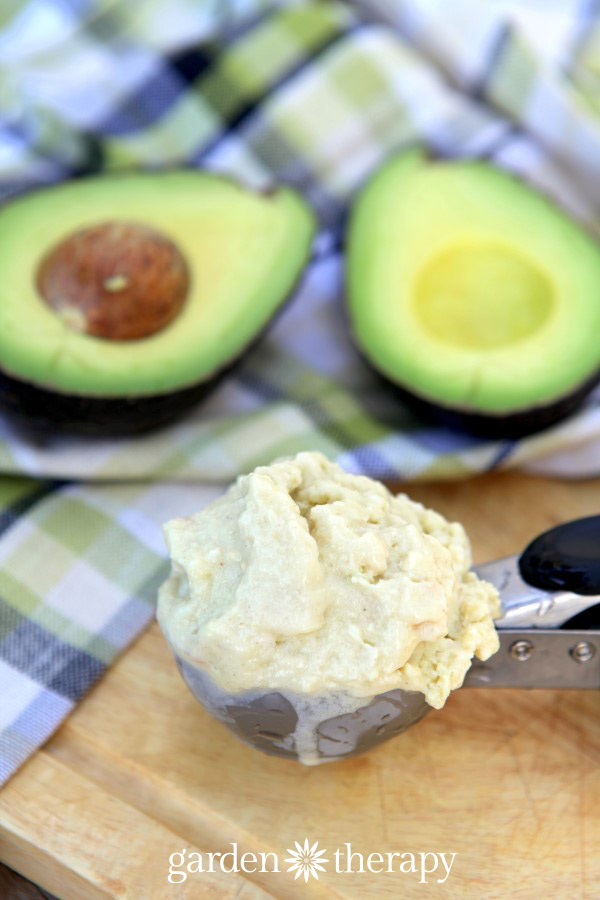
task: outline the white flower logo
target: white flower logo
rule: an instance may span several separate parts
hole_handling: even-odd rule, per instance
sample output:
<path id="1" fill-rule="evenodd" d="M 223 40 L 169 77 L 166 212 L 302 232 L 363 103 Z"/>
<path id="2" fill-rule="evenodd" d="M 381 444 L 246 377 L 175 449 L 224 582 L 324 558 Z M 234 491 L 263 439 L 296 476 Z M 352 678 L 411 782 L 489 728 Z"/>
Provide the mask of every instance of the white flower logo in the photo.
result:
<path id="1" fill-rule="evenodd" d="M 296 851 L 287 847 L 287 852 L 292 855 L 284 861 L 293 864 L 288 867 L 288 872 L 296 871 L 295 879 L 298 879 L 302 873 L 306 884 L 308 881 L 309 875 L 314 877 L 318 880 L 317 870 L 325 873 L 325 868 L 322 864 L 330 861 L 326 858 L 321 857 L 327 850 L 317 850 L 318 846 L 318 840 L 310 848 L 308 839 L 305 839 L 304 846 L 295 841 Z"/>

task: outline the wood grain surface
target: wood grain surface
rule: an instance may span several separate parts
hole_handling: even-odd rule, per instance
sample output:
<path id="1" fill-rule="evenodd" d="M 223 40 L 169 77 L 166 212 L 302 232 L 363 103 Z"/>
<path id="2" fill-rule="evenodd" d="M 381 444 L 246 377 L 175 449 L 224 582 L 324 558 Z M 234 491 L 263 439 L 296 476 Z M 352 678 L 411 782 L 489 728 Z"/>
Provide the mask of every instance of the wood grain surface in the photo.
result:
<path id="1" fill-rule="evenodd" d="M 196 703 L 182 682 L 155 624 L 127 651 L 45 747 L 0 792 L 0 859 L 61 898 L 181 898 L 338 897 L 545 898 L 600 898 L 600 692 L 463 690 L 453 694 L 442 711 L 433 712 L 409 732 L 354 760 L 312 768 L 262 755 L 242 745 Z M 465 483 L 410 486 L 410 494 L 466 525 L 473 542 L 477 562 L 518 551 L 539 531 L 563 520 L 600 511 L 600 480 L 565 483 L 507 474 L 481 477 Z M 185 884 L 168 884 L 168 855 L 179 850 L 226 851 L 236 841 L 241 851 L 276 851 L 282 859 L 287 848 L 307 837 L 331 853 L 349 841 L 358 852 L 435 851 L 457 854 L 449 879 L 441 886 L 434 875 L 423 885 L 415 874 L 337 874 L 331 869 L 307 885 L 286 873 L 189 875 Z"/>

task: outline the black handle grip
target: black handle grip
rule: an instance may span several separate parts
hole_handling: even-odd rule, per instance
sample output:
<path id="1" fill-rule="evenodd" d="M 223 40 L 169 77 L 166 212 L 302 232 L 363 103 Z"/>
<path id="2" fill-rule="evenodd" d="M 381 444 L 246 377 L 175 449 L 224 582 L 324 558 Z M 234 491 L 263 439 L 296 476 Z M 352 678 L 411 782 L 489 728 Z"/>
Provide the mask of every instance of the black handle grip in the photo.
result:
<path id="1" fill-rule="evenodd" d="M 541 534 L 532 541 L 519 558 L 519 569 L 522 578 L 530 585 L 547 591 L 565 590 L 585 596 L 600 595 L 600 515 L 575 520 L 557 526 Z"/>

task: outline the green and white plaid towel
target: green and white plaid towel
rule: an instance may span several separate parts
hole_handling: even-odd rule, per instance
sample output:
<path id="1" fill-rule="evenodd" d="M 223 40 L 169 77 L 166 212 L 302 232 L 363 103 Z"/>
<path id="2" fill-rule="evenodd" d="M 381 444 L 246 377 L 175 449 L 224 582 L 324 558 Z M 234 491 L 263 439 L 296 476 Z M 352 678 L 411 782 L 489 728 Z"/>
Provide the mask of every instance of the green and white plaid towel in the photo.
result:
<path id="1" fill-rule="evenodd" d="M 594 229 L 600 207 L 600 17 L 596 3 L 571 0 L 497 0 L 379 0 L 275 3 L 264 0 L 17 0 L 0 3 L 0 190 L 5 197 L 26 187 L 101 168 L 184 164 L 231 172 L 252 183 L 290 182 L 316 207 L 322 226 L 305 285 L 265 340 L 207 401 L 170 430 L 135 439 L 97 441 L 54 438 L 33 445 L 0 418 L 0 783 L 47 738 L 109 664 L 152 617 L 156 587 L 165 566 L 159 523 L 172 516 L 190 513 L 211 499 L 237 474 L 284 453 L 318 447 L 348 468 L 386 479 L 457 478 L 500 466 L 566 476 L 597 474 L 600 469 L 600 394 L 569 422 L 521 442 L 488 443 L 421 424 L 375 383 L 351 347 L 342 311 L 340 237 L 349 198 L 379 162 L 403 146 L 419 139 L 441 154 L 486 157 L 531 179 Z"/>

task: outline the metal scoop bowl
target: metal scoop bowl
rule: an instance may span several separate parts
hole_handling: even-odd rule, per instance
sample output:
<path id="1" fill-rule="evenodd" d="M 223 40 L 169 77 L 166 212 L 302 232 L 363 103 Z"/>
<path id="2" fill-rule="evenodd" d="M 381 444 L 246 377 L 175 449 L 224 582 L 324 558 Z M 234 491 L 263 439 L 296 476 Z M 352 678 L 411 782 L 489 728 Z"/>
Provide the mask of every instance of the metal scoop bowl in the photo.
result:
<path id="1" fill-rule="evenodd" d="M 395 690 L 378 695 L 351 711 L 317 722 L 321 698 L 315 698 L 315 708 L 311 715 L 310 698 L 299 698 L 278 692 L 263 693 L 249 692 L 232 695 L 220 690 L 205 673 L 174 651 L 177 664 L 184 680 L 196 698 L 213 716 L 221 721 L 242 741 L 266 753 L 313 764 L 332 761 L 357 755 L 402 732 L 420 720 L 430 709 L 422 693 Z M 306 753 L 305 740 L 298 746 L 299 725 L 306 715 L 315 720 L 310 753 Z"/>

